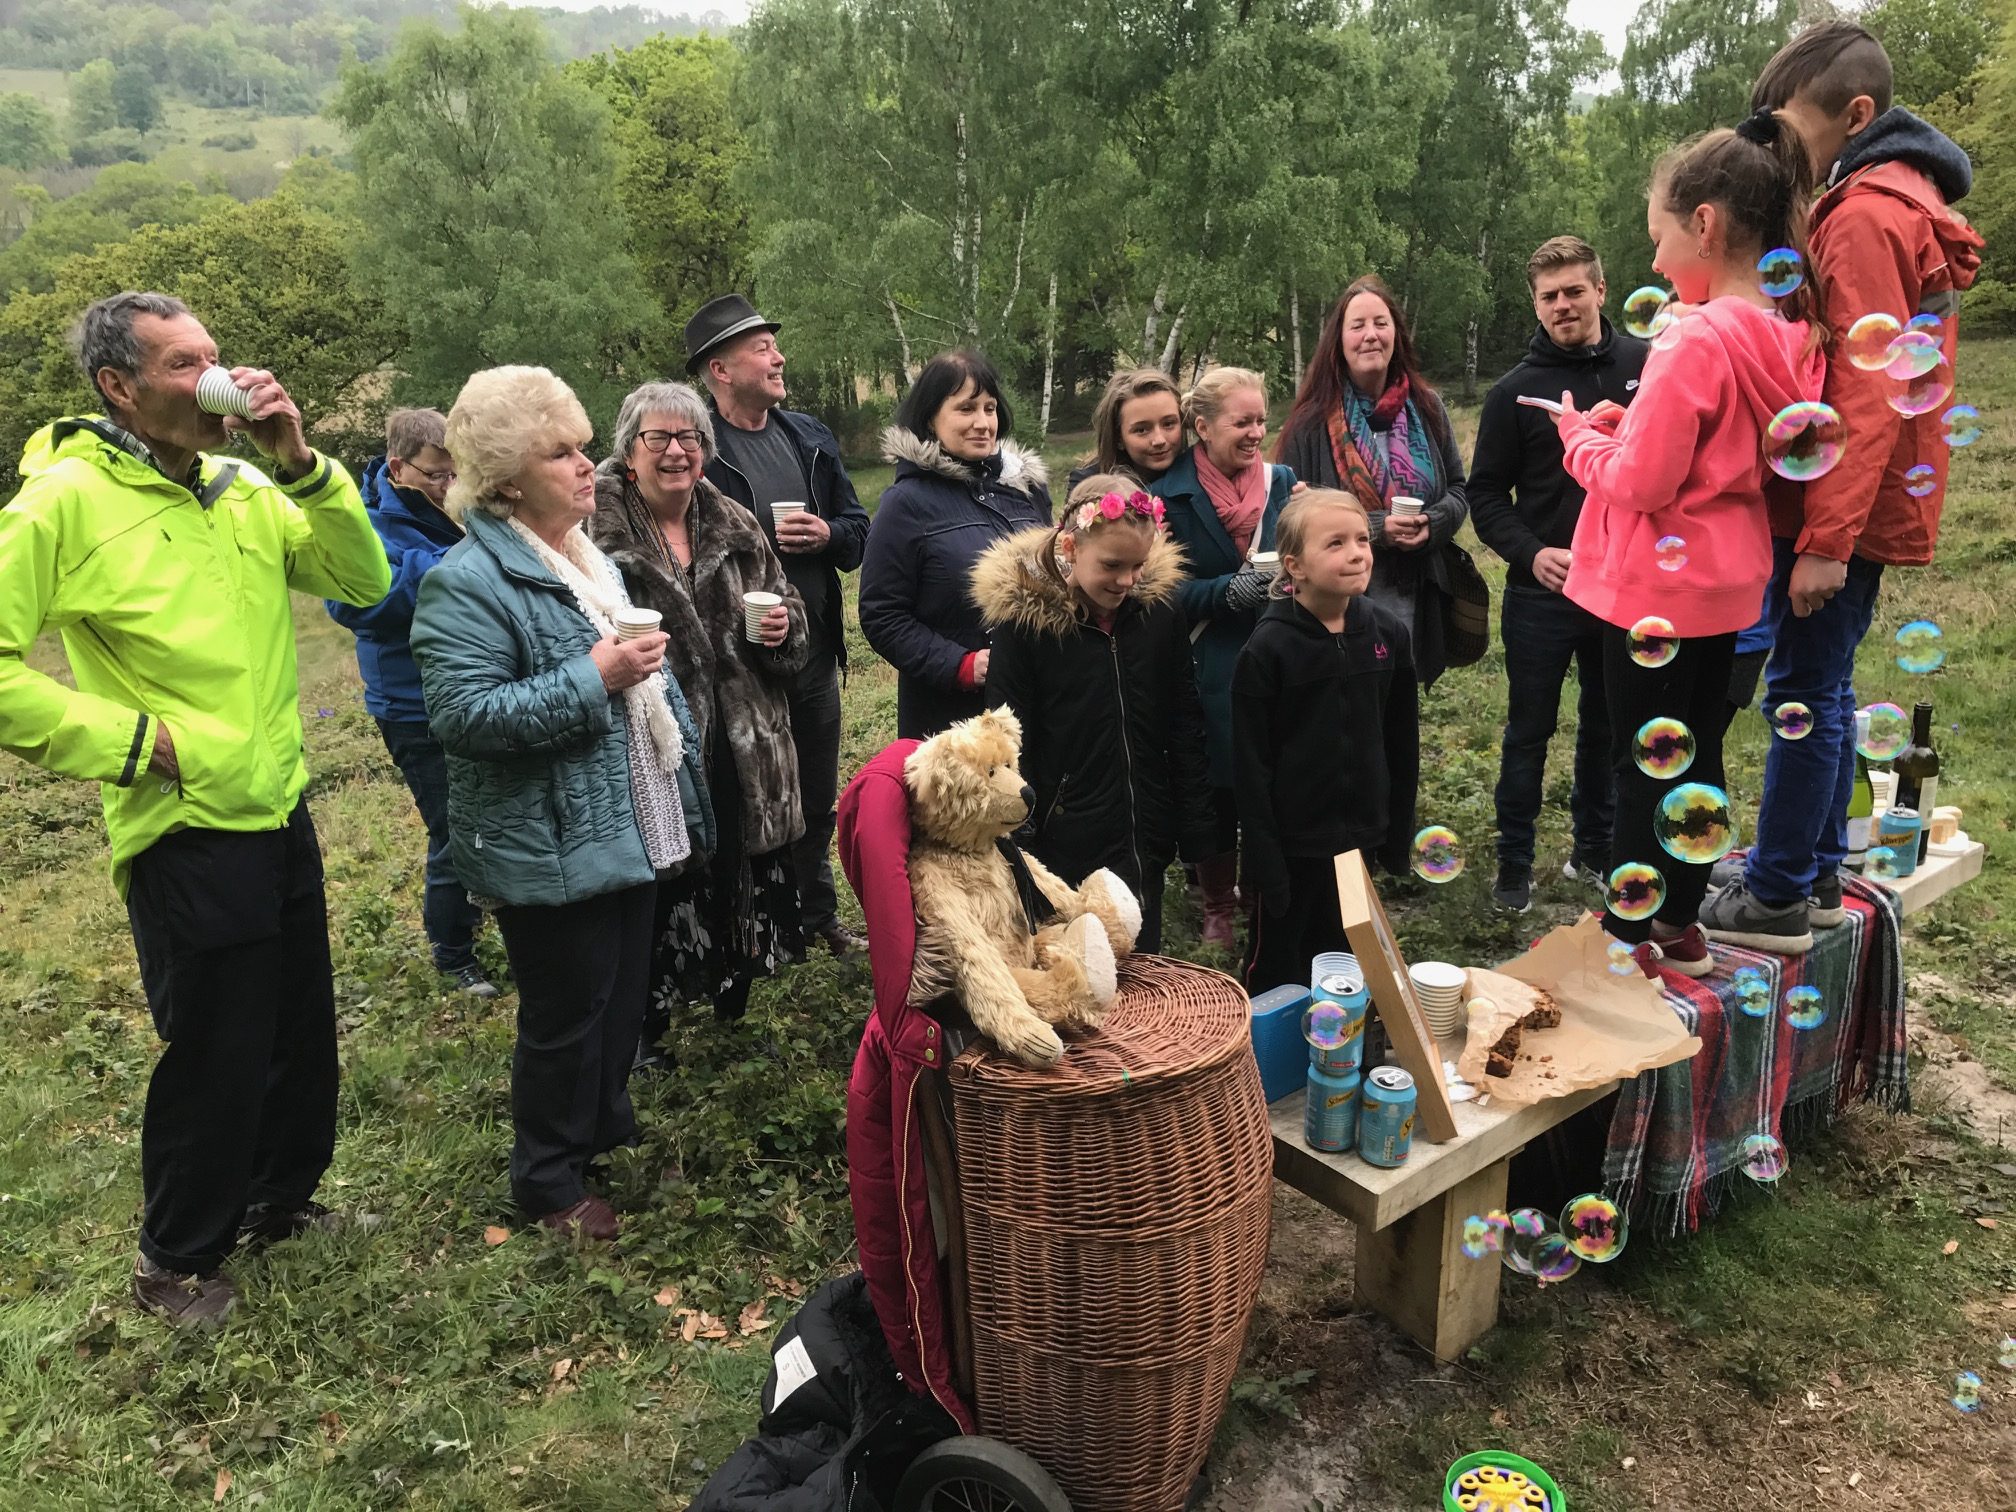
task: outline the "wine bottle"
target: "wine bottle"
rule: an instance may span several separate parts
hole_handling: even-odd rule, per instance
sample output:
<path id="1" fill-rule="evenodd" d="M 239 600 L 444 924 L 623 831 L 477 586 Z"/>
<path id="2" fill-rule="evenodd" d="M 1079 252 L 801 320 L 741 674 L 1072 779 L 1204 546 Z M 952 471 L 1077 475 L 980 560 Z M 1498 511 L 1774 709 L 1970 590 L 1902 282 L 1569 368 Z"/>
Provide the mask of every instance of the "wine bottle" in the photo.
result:
<path id="1" fill-rule="evenodd" d="M 1917 809 L 1922 825 L 1919 838 L 1919 863 L 1923 864 L 1929 844 L 1932 809 L 1936 803 L 1940 771 L 1940 759 L 1932 744 L 1933 703 L 1921 700 L 1915 705 L 1912 741 L 1892 762 L 1898 776 L 1897 805 Z"/>
<path id="2" fill-rule="evenodd" d="M 1847 810 L 1847 867 L 1858 872 L 1863 871 L 1869 846 L 1874 810 L 1874 792 L 1867 763 L 1860 749 L 1867 744 L 1870 717 L 1865 710 L 1856 713 L 1856 747 L 1854 784 Z"/>

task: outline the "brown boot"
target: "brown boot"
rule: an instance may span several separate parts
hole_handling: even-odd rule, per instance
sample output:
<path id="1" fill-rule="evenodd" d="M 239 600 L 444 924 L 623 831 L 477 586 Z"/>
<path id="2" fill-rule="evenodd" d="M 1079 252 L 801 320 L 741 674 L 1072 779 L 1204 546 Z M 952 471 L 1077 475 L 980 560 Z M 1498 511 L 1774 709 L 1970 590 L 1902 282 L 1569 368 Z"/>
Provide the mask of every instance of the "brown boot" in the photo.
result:
<path id="1" fill-rule="evenodd" d="M 1236 852 L 1200 861 L 1197 868 L 1203 899 L 1203 912 L 1200 933 L 1201 943 L 1236 952 L 1238 904 Z"/>
<path id="2" fill-rule="evenodd" d="M 567 1208 L 541 1216 L 536 1220 L 541 1226 L 564 1236 L 611 1242 L 620 1236 L 620 1222 L 613 1208 L 602 1198 L 590 1195 Z"/>
<path id="3" fill-rule="evenodd" d="M 234 1310 L 238 1297 L 232 1282 L 220 1272 L 203 1275 L 176 1272 L 157 1265 L 143 1255 L 137 1260 L 132 1279 L 133 1298 L 143 1310 L 163 1317 L 179 1327 L 214 1329 Z"/>

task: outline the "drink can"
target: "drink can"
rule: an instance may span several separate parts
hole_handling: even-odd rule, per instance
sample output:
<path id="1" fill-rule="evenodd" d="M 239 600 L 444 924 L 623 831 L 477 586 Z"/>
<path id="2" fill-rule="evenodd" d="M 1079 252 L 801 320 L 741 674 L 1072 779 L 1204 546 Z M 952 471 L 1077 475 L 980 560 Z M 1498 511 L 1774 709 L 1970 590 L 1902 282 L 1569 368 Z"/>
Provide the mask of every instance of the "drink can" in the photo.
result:
<path id="1" fill-rule="evenodd" d="M 1363 1084 L 1358 1135 L 1358 1154 L 1368 1163 L 1383 1167 L 1396 1167 L 1404 1164 L 1409 1155 L 1417 1102 L 1414 1080 L 1408 1072 L 1397 1066 L 1380 1066 L 1371 1072 Z"/>
<path id="2" fill-rule="evenodd" d="M 1363 983 L 1354 977 L 1338 973 L 1324 976 L 1317 985 L 1316 1000 L 1333 1004 L 1345 1014 L 1346 1025 L 1344 1039 L 1334 1047 L 1311 1046 L 1311 1064 L 1328 1074 L 1336 1075 L 1348 1071 L 1356 1073 L 1362 1064 L 1364 1035 L 1370 1000 Z"/>
<path id="3" fill-rule="evenodd" d="M 1890 847 L 1895 852 L 1894 875 L 1900 877 L 1911 875 L 1917 869 L 1920 833 L 1924 823 L 1916 808 L 1896 806 L 1885 810 L 1880 817 L 1872 844 Z"/>
<path id="4" fill-rule="evenodd" d="M 1361 1078 L 1356 1068 L 1335 1075 L 1321 1071 L 1312 1065 L 1307 1077 L 1307 1101 L 1305 1111 L 1305 1141 L 1313 1150 L 1334 1153 L 1351 1150 L 1356 1135 Z"/>

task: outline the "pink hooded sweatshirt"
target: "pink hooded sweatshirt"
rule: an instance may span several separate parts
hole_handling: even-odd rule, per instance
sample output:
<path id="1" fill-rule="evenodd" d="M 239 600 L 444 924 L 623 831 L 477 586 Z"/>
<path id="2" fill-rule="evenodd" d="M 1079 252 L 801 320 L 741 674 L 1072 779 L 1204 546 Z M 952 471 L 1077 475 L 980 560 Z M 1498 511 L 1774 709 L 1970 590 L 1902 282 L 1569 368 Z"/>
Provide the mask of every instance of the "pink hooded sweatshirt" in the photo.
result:
<path id="1" fill-rule="evenodd" d="M 1765 493 L 1764 431 L 1773 417 L 1791 403 L 1819 398 L 1825 366 L 1820 351 L 1806 351 L 1809 327 L 1730 296 L 1697 307 L 1655 343 L 1645 365 L 1639 393 L 1613 436 L 1580 415 L 1562 425 L 1566 469 L 1588 492 L 1572 542 L 1573 561 L 1563 589 L 1569 599 L 1610 624 L 1627 628 L 1648 615 L 1664 616 L 1682 639 L 1737 632 L 1757 621 L 1773 560 Z M 1685 564 L 1674 571 L 1662 567 L 1657 542 L 1669 535 L 1684 541 Z"/>

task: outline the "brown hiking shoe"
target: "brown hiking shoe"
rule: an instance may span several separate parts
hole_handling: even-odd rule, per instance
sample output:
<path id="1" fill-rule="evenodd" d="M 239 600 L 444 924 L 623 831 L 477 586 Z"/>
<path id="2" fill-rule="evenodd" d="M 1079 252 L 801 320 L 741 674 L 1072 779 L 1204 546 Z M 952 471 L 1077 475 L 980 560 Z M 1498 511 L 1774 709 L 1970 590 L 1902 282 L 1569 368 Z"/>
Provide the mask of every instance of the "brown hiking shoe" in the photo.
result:
<path id="1" fill-rule="evenodd" d="M 555 1232 L 575 1237 L 613 1242 L 620 1234 L 620 1222 L 613 1208 L 602 1198 L 591 1195 L 567 1208 L 537 1218 L 539 1225 Z"/>
<path id="2" fill-rule="evenodd" d="M 344 1217 L 311 1200 L 295 1206 L 257 1202 L 249 1206 L 240 1225 L 239 1244 L 241 1248 L 255 1248 L 292 1239 L 310 1232 L 338 1233 L 344 1226 Z"/>
<path id="3" fill-rule="evenodd" d="M 136 1304 L 144 1311 L 166 1318 L 177 1326 L 208 1329 L 218 1327 L 237 1305 L 237 1294 L 233 1283 L 219 1271 L 204 1275 L 177 1272 L 159 1266 L 142 1255 L 136 1263 L 131 1287 Z"/>

